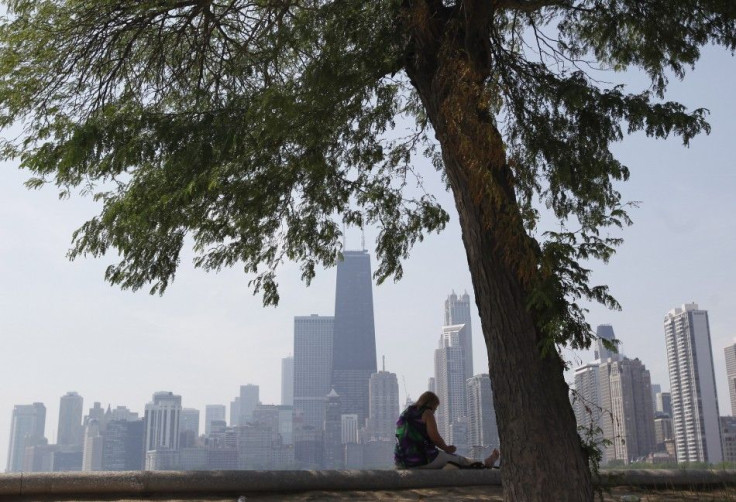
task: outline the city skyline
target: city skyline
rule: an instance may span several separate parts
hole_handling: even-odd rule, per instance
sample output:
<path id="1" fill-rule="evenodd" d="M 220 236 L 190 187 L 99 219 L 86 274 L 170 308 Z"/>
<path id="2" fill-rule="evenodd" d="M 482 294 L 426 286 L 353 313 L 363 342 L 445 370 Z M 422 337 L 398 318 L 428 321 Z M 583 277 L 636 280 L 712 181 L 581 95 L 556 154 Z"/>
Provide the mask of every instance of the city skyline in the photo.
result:
<path id="1" fill-rule="evenodd" d="M 53 187 L 28 192 L 22 185 L 29 174 L 17 171 L 17 164 L 7 163 L 0 167 L 0 331 L 4 343 L 0 361 L 0 381 L 14 383 L 0 388 L 0 451 L 6 451 L 13 405 L 20 403 L 45 402 L 49 417 L 58 417 L 58 398 L 73 389 L 90 401 L 141 407 L 156 389 L 169 389 L 183 396 L 184 406 L 204 410 L 205 404 L 228 404 L 241 384 L 257 383 L 264 402 L 278 403 L 280 392 L 280 360 L 291 352 L 294 314 L 332 314 L 335 270 L 319 270 L 309 289 L 299 281 L 300 267 L 288 262 L 278 275 L 282 303 L 275 309 L 264 309 L 239 266 L 211 275 L 191 268 L 192 252 L 183 253 L 177 278 L 163 297 L 120 290 L 103 282 L 104 270 L 115 258 L 66 260 L 72 232 L 97 211 L 92 201 L 75 197 L 60 202 Z M 673 81 L 671 97 L 691 107 L 709 107 L 712 135 L 694 138 L 690 148 L 683 148 L 679 141 L 655 142 L 637 134 L 616 145 L 615 152 L 631 169 L 632 179 L 619 187 L 626 200 L 643 202 L 630 212 L 635 224 L 621 233 L 625 241 L 608 265 L 592 263 L 594 284 L 608 284 L 624 311 L 615 313 L 592 305 L 587 322 L 614 325 L 624 354 L 642 358 L 655 384 L 669 388 L 661 317 L 674 305 L 696 301 L 709 312 L 719 406 L 723 414 L 730 409 L 723 352 L 736 335 L 736 293 L 732 289 L 736 274 L 731 262 L 736 249 L 736 202 L 732 196 L 736 186 L 731 149 L 736 103 L 729 86 L 736 73 L 731 56 L 705 48 L 703 59 L 685 84 Z M 430 235 L 413 249 L 399 284 L 389 281 L 374 289 L 377 356 L 386 355 L 387 367 L 399 376 L 401 403 L 425 389 L 432 370 L 432 355 L 442 324 L 442 302 L 450 291 L 472 290 L 452 199 L 428 161 L 417 160 L 417 168 L 425 177 L 425 183 L 452 215 L 448 227 L 441 235 Z M 487 372 L 486 352 L 473 299 L 473 372 Z M 591 358 L 588 354 L 565 349 L 562 354 L 575 365 Z M 358 247 L 358 230 L 348 230 L 347 249 Z M 634 73 L 624 77 L 635 91 L 644 80 Z M 48 440 L 56 440 L 56 420 L 47 420 Z M 369 249 L 377 229 L 367 228 L 366 239 Z M 560 227 L 545 217 L 540 229 Z"/>

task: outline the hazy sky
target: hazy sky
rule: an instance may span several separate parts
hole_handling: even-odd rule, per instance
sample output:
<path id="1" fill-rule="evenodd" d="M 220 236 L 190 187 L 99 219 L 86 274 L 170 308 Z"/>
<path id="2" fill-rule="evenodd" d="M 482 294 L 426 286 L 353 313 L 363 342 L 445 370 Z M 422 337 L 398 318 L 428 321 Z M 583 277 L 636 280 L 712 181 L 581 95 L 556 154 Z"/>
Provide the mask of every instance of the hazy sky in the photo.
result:
<path id="1" fill-rule="evenodd" d="M 42 401 L 47 407 L 46 435 L 52 443 L 56 437 L 59 398 L 69 390 L 83 395 L 85 412 L 96 400 L 107 406 L 125 405 L 140 414 L 154 391 L 169 390 L 182 395 L 183 406 L 204 410 L 205 404 L 229 404 L 242 383 L 259 384 L 262 403 L 280 402 L 280 360 L 293 352 L 293 316 L 312 314 L 333 315 L 335 269 L 321 271 L 308 289 L 299 280 L 295 265 L 283 267 L 279 277 L 281 301 L 279 308 L 266 308 L 247 288 L 248 277 L 238 267 L 215 275 L 192 269 L 190 251 L 185 252 L 175 281 L 163 297 L 121 291 L 103 282 L 104 270 L 115 258 L 66 260 L 72 232 L 97 211 L 90 199 L 58 200 L 54 187 L 28 192 L 21 183 L 29 176 L 12 164 L 0 165 L 0 472 L 5 470 L 12 405 Z M 736 219 L 736 175 L 733 157 L 736 135 L 735 60 L 723 50 L 709 50 L 694 73 L 672 85 L 669 97 L 693 107 L 709 107 L 713 134 L 696 138 L 687 150 L 677 138 L 659 142 L 637 135 L 616 146 L 616 153 L 632 170 L 631 180 L 620 188 L 626 200 L 643 202 L 631 214 L 636 224 L 623 232 L 625 242 L 609 265 L 594 264 L 596 282 L 609 284 L 624 312 L 610 312 L 595 306 L 588 319 L 592 325 L 611 322 L 627 356 L 640 358 L 663 389 L 669 389 L 662 319 L 669 309 L 694 300 L 709 313 L 721 415 L 730 414 L 723 350 L 736 336 Z M 452 215 L 452 222 L 441 235 L 432 235 L 416 247 L 401 282 L 374 287 L 377 352 L 386 356 L 386 369 L 399 375 L 401 401 L 405 401 L 403 378 L 410 396 L 419 396 L 433 372 L 433 356 L 443 320 L 443 301 L 451 291 L 471 291 L 471 284 L 453 205 L 428 162 L 419 166 Z M 487 372 L 487 359 L 477 316 L 473 323 L 475 373 Z M 564 353 L 574 364 L 591 359 L 591 354 Z M 355 231 L 348 236 L 348 249 L 360 247 L 360 236 Z M 642 90 L 642 80 L 629 73 L 630 91 Z M 370 248 L 376 232 L 367 231 L 367 243 Z"/>

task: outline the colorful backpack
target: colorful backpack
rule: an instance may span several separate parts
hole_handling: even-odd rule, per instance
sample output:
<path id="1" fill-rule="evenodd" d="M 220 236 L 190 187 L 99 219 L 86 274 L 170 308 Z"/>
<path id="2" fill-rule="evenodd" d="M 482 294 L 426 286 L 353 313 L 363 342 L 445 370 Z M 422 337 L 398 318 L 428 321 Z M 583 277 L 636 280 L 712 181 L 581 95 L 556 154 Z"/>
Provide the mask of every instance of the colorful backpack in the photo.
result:
<path id="1" fill-rule="evenodd" d="M 397 468 L 407 468 L 425 465 L 429 463 L 436 458 L 438 452 L 436 448 L 429 440 L 426 431 L 426 427 L 423 423 L 419 421 L 423 413 L 426 408 L 417 409 L 416 407 L 410 406 L 401 414 L 396 424 L 396 444 L 394 452 L 394 460 Z"/>

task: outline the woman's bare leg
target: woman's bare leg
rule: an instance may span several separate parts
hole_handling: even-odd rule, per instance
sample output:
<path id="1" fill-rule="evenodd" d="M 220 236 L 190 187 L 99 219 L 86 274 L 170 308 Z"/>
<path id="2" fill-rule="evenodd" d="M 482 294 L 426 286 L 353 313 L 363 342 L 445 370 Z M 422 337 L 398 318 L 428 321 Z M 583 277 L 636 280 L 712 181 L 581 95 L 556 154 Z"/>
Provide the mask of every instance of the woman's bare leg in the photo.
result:
<path id="1" fill-rule="evenodd" d="M 484 460 L 484 464 L 487 468 L 491 468 L 496 462 L 500 456 L 500 453 L 498 449 L 494 449 L 490 456 L 488 457 Z"/>

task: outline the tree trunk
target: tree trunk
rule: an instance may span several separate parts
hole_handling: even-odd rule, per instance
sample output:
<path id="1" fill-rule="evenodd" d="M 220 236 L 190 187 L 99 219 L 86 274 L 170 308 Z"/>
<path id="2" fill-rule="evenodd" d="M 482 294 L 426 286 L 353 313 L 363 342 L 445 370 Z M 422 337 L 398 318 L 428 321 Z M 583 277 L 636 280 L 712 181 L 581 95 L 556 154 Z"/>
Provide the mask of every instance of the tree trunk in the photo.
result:
<path id="1" fill-rule="evenodd" d="M 406 0 L 402 12 L 403 27 L 409 36 L 405 69 L 424 105 L 442 149 L 445 169 L 455 200 L 489 359 L 489 367 L 501 443 L 504 498 L 509 501 L 592 500 L 593 494 L 590 470 L 580 442 L 564 376 L 564 363 L 554 349 L 543 355 L 540 350 L 542 337 L 526 304 L 527 293 L 523 275 L 536 272 L 536 242 L 526 234 L 513 190 L 513 174 L 506 161 L 502 139 L 489 114 L 490 97 L 484 84 L 492 66 L 487 45 L 489 16 L 470 7 L 488 8 L 489 0 L 462 2 L 465 10 L 445 7 L 440 0 Z"/>

